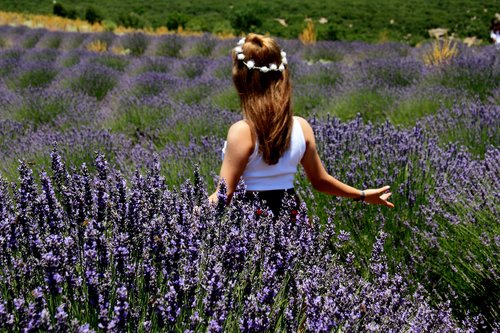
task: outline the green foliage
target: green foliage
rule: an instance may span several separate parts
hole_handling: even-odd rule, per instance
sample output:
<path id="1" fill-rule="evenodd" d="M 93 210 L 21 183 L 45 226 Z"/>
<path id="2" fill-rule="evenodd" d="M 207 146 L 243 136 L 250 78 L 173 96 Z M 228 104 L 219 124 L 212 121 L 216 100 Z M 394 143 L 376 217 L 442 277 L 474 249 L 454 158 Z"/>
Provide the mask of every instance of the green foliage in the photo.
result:
<path id="1" fill-rule="evenodd" d="M 129 12 L 125 14 L 121 14 L 118 18 L 118 24 L 126 27 L 138 29 L 142 29 L 150 25 L 146 18 L 134 12 Z"/>
<path id="2" fill-rule="evenodd" d="M 394 108 L 389 111 L 388 116 L 389 121 L 393 124 L 406 127 L 414 126 L 417 121 L 425 116 L 431 115 L 436 113 L 440 107 L 447 106 L 451 106 L 451 101 L 444 101 L 432 96 L 427 97 L 417 96 L 397 102 Z"/>
<path id="3" fill-rule="evenodd" d="M 137 138 L 141 135 L 145 135 L 145 133 L 150 133 L 161 125 L 172 113 L 172 109 L 162 108 L 154 108 L 146 106 L 132 106 L 120 110 L 120 113 L 111 120 L 112 121 L 106 125 L 114 132 L 122 133 L 132 138 Z M 155 139 L 152 136 L 151 139 Z M 157 140 L 153 140 L 154 143 Z"/>
<path id="4" fill-rule="evenodd" d="M 96 57 L 91 60 L 92 63 L 97 63 L 118 71 L 124 71 L 126 67 L 127 67 L 129 63 L 129 59 L 125 57 L 121 56 L 108 54 L 106 54 Z"/>
<path id="5" fill-rule="evenodd" d="M 213 122 L 209 121 L 205 118 L 200 118 L 194 117 L 184 121 L 169 123 L 164 127 L 155 133 L 155 143 L 157 147 L 164 147 L 169 144 L 178 144 L 180 143 L 188 145 L 195 140 L 204 136 L 215 136 L 222 137 L 226 134 L 227 126 L 220 122 Z M 217 164 L 213 164 L 216 166 L 214 170 L 217 168 Z M 212 158 L 216 156 L 211 156 Z"/>
<path id="6" fill-rule="evenodd" d="M 178 12 L 173 12 L 175 13 L 170 13 L 167 17 L 166 23 L 165 26 L 166 26 L 168 30 L 176 30 L 180 27 L 182 28 L 186 28 L 186 24 L 189 20 L 188 16 Z"/>
<path id="7" fill-rule="evenodd" d="M 70 88 L 76 91 L 82 92 L 90 96 L 94 97 L 99 101 L 103 99 L 111 89 L 115 87 L 117 81 L 116 77 L 108 75 L 104 72 L 100 72 L 91 68 L 89 68 L 81 72 L 80 76 L 79 76 L 69 81 Z"/>
<path id="8" fill-rule="evenodd" d="M 228 20 L 218 20 L 213 26 L 211 31 L 213 34 L 224 35 L 229 35 L 234 34 L 234 30 L 231 25 L 231 22 Z"/>
<path id="9" fill-rule="evenodd" d="M 498 87 L 498 82 L 500 82 L 500 69 L 493 56 L 491 59 L 475 62 L 464 59 L 459 59 L 446 66 L 443 67 L 436 78 L 442 86 L 453 88 L 461 89 L 472 95 L 470 96 L 478 97 L 482 100 L 486 100 L 490 95 L 493 88 Z"/>
<path id="10" fill-rule="evenodd" d="M 358 90 L 351 92 L 345 94 L 338 99 L 334 99 L 331 103 L 326 112 L 345 121 L 355 119 L 358 115 L 365 121 L 369 121 L 375 123 L 379 123 L 384 122 L 387 118 L 387 113 L 394 101 L 386 94 L 372 89 L 358 89 Z"/>
<path id="11" fill-rule="evenodd" d="M 146 61 L 133 72 L 134 75 L 139 75 L 148 72 L 164 73 L 168 73 L 171 69 L 171 65 L 169 62 L 161 61 L 160 61 L 156 58 L 151 58 L 147 61 Z"/>
<path id="12" fill-rule="evenodd" d="M 329 23 L 325 26 L 319 26 L 318 28 L 318 32 L 317 36 L 318 40 L 333 40 L 331 41 L 341 40 L 345 39 L 345 33 L 341 26 L 331 23 Z"/>
<path id="13" fill-rule="evenodd" d="M 185 87 L 177 92 L 173 97 L 174 100 L 190 105 L 199 103 L 206 98 L 209 97 L 212 92 L 212 88 L 210 84 L 201 84 L 195 87 Z"/>
<path id="14" fill-rule="evenodd" d="M 262 24 L 261 16 L 262 10 L 260 6 L 256 3 L 249 3 L 249 4 L 238 6 L 233 10 L 231 17 L 231 25 L 237 34 L 252 32 L 259 28 Z"/>
<path id="15" fill-rule="evenodd" d="M 175 35 L 167 35 L 162 37 L 158 43 L 156 50 L 155 55 L 159 56 L 176 57 L 180 57 L 183 46 L 182 40 L 179 36 Z"/>
<path id="16" fill-rule="evenodd" d="M 52 36 L 51 36 L 44 41 L 44 47 L 48 48 L 57 49 L 60 47 L 62 40 L 62 35 L 57 34 Z"/>
<path id="17" fill-rule="evenodd" d="M 61 3 L 56 2 L 53 6 L 53 11 L 52 11 L 54 15 L 70 19 L 76 19 L 77 17 L 77 13 L 76 9 L 63 6 Z"/>
<path id="18" fill-rule="evenodd" d="M 105 30 L 106 31 L 110 32 L 114 31 L 117 27 L 117 25 L 114 21 L 106 19 L 104 20 L 102 20 L 101 24 L 102 24 Z"/>
<path id="19" fill-rule="evenodd" d="M 57 117 L 59 115 L 64 113 L 66 109 L 67 105 L 57 100 L 53 100 L 51 101 L 43 101 L 36 103 L 28 103 L 24 104 L 18 108 L 13 108 L 11 116 L 13 120 L 20 121 L 24 121 L 32 124 L 36 127 L 43 124 L 52 123 Z"/>
<path id="20" fill-rule="evenodd" d="M 207 58 L 211 56 L 213 51 L 217 45 L 218 41 L 214 38 L 208 35 L 205 35 L 204 37 L 199 40 L 189 52 L 189 56 L 193 56 L 195 57 L 197 56 Z"/>
<path id="21" fill-rule="evenodd" d="M 193 57 L 190 61 L 184 62 L 181 66 L 179 73 L 179 76 L 188 79 L 194 79 L 202 75 L 205 69 L 202 62 L 201 63 L 201 58 L 197 59 Z"/>
<path id="22" fill-rule="evenodd" d="M 476 156 L 483 158 L 487 150 L 489 145 L 497 147 L 500 146 L 500 136 L 495 128 L 481 126 L 479 121 L 472 124 L 468 124 L 467 121 L 463 121 L 464 125 L 448 128 L 439 133 L 439 141 L 442 146 L 445 146 L 451 143 L 466 147 L 467 151 Z"/>
<path id="23" fill-rule="evenodd" d="M 304 45 L 304 59 L 311 62 L 324 61 L 330 61 L 334 62 L 341 61 L 345 56 L 340 52 L 333 51 L 331 48 L 323 48 L 311 45 Z"/>
<path id="24" fill-rule="evenodd" d="M 62 59 L 60 61 L 61 66 L 66 67 L 71 67 L 77 65 L 79 62 L 80 64 L 80 56 L 77 54 L 70 54 L 68 55 Z"/>
<path id="25" fill-rule="evenodd" d="M 292 104 L 294 113 L 300 116 L 307 117 L 311 116 L 314 110 L 323 109 L 328 97 L 323 94 L 319 89 L 315 89 L 316 86 L 313 84 L 308 84 L 305 88 L 301 87 L 304 93 L 294 96 L 294 99 L 292 99 Z"/>
<path id="26" fill-rule="evenodd" d="M 92 24 L 96 23 L 100 23 L 104 18 L 103 16 L 97 8 L 93 6 L 90 6 L 86 8 L 84 16 L 85 20 Z"/>
<path id="27" fill-rule="evenodd" d="M 5 48 L 7 45 L 7 40 L 4 38 L 0 38 L 0 49 Z"/>
<path id="28" fill-rule="evenodd" d="M 134 33 L 128 34 L 121 39 L 121 45 L 126 49 L 130 50 L 130 54 L 134 56 L 139 56 L 143 54 L 146 50 L 149 44 L 149 38 L 145 34 L 137 32 L 138 33 Z"/>
<path id="29" fill-rule="evenodd" d="M 333 88 L 343 82 L 344 78 L 342 73 L 340 67 L 334 66 L 334 64 L 314 64 L 314 70 L 309 70 L 304 74 L 296 77 L 296 80 L 304 83 L 311 84 L 315 84 L 321 86 L 328 86 Z"/>
<path id="30" fill-rule="evenodd" d="M 11 89 L 22 88 L 20 89 L 31 87 L 39 87 L 47 85 L 54 79 L 58 72 L 54 69 L 49 69 L 37 68 L 29 70 L 23 72 L 17 76 L 12 81 L 8 81 L 8 85 Z"/>
<path id="31" fill-rule="evenodd" d="M 498 273 L 498 268 L 490 258 L 496 258 L 500 247 L 494 240 L 500 233 L 500 228 L 493 213 L 487 209 L 473 209 L 459 201 L 455 203 L 439 203 L 443 208 L 442 214 L 434 216 L 435 225 L 439 227 L 439 232 L 447 236 L 438 238 L 439 246 L 435 246 L 428 240 L 422 239 L 423 250 L 434 259 L 430 263 L 421 263 L 422 275 L 427 275 L 430 279 L 435 281 L 436 291 L 440 294 L 448 294 L 451 286 L 456 293 L 455 310 L 462 313 L 471 312 L 475 313 L 480 312 L 491 320 L 498 316 L 498 300 L 500 296 L 500 286 L 494 278 Z M 450 224 L 450 217 L 462 222 Z M 491 187 L 491 184 L 477 184 L 477 186 Z"/>
<path id="32" fill-rule="evenodd" d="M 211 99 L 211 104 L 223 110 L 225 109 L 230 110 L 235 112 L 239 112 L 240 108 L 240 100 L 238 95 L 236 91 L 233 87 L 227 89 L 217 93 L 212 94 Z"/>
<path id="33" fill-rule="evenodd" d="M 55 3 L 53 6 L 53 13 L 54 15 L 62 17 L 66 17 L 66 12 L 62 4 L 60 3 Z"/>
<path id="34" fill-rule="evenodd" d="M 33 48 L 38 42 L 40 40 L 42 33 L 43 35 L 42 31 L 36 31 L 25 37 L 24 39 L 21 46 L 24 48 L 29 49 Z"/>
<path id="35" fill-rule="evenodd" d="M 130 0 L 89 0 L 80 5 L 71 2 L 75 8 L 70 8 L 65 4 L 24 0 L 0 0 L 0 6 L 3 10 L 57 15 L 67 17 L 77 17 L 78 12 L 83 17 L 86 8 L 91 6 L 101 13 L 106 13 L 102 18 L 127 26 L 141 28 L 151 24 L 152 27 L 167 26 L 169 30 L 176 30 L 180 25 L 185 29 L 189 21 L 190 28 L 200 28 L 207 32 L 227 31 L 228 22 L 236 34 L 252 31 L 266 33 L 285 38 L 296 38 L 303 28 L 304 17 L 315 20 L 319 40 L 359 40 L 375 42 L 387 39 L 399 41 L 414 45 L 429 37 L 428 29 L 437 28 L 446 28 L 459 37 L 476 36 L 484 41 L 488 41 L 490 22 L 498 8 L 496 1 L 462 0 L 447 0 L 436 2 L 409 2 L 401 0 L 382 0 L 375 2 L 366 0 L 310 1 L 304 2 L 297 0 L 277 0 L 273 2 L 243 1 L 238 2 L 201 0 L 194 2 L 188 2 L 184 0 L 153 0 L 142 3 Z M 284 18 L 289 26 L 285 27 L 276 22 L 276 18 Z M 329 21 L 324 24 L 317 23 L 322 16 Z"/>

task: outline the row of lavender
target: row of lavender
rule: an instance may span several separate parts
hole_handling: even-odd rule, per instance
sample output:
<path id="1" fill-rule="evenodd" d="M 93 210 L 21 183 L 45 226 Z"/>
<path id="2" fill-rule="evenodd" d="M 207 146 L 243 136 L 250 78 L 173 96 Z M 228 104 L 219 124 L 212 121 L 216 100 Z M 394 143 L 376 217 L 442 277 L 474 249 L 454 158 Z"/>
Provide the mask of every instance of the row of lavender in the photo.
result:
<path id="1" fill-rule="evenodd" d="M 316 228 L 264 223 L 270 238 L 261 238 L 262 231 L 244 205 L 237 204 L 223 215 L 200 202 L 199 184 L 174 188 L 193 176 L 196 164 L 211 190 L 220 161 L 220 148 L 227 125 L 239 118 L 237 98 L 231 85 L 229 51 L 235 42 L 202 37 L 160 37 L 71 34 L 3 27 L 0 39 L 8 41 L 0 52 L 0 151 L 2 175 L 13 181 L 20 158 L 33 167 L 37 181 L 31 180 L 26 164 L 21 167 L 21 182 L 3 183 L 0 193 L 2 260 L 0 318 L 5 330 L 35 327 L 64 331 L 70 329 L 153 330 L 174 325 L 196 331 L 223 324 L 225 330 L 251 329 L 293 330 L 300 326 L 312 330 L 389 331 L 391 327 L 445 331 L 461 325 L 447 310 L 428 306 L 430 302 L 449 301 L 462 317 L 469 310 L 483 313 L 490 328 L 499 322 L 498 258 L 499 248 L 498 206 L 499 118 L 498 96 L 499 68 L 493 48 L 460 49 L 461 56 L 447 65 L 429 68 L 420 61 L 423 50 L 397 44 L 325 43 L 306 48 L 296 41 L 281 41 L 289 54 L 294 82 L 294 103 L 296 112 L 312 119 L 321 153 L 330 172 L 346 182 L 363 188 L 391 183 L 397 208 L 386 212 L 374 207 L 354 207 L 350 201 L 338 201 L 312 192 L 302 176 L 297 185 Z M 108 44 L 127 48 L 126 38 L 146 40 L 146 49 L 134 56 L 89 53 L 85 47 L 96 39 L 106 39 Z M 405 272 L 405 276 L 387 275 L 376 236 L 385 229 L 385 251 L 389 271 Z M 339 240 L 318 227 L 328 221 L 342 229 Z M 157 172 L 144 176 L 157 155 L 165 181 L 159 183 Z M 60 159 L 48 154 L 55 142 L 69 170 L 61 172 Z M 426 300 L 419 291 L 411 296 L 418 282 L 434 292 Z M 111 164 L 105 168 L 101 157 L 94 163 L 94 150 L 104 154 Z M 285 246 L 279 234 L 298 234 Z M 382 122 L 388 118 L 394 123 L 408 125 L 407 131 Z M 326 118 L 327 113 L 343 119 L 360 118 L 347 122 Z M 362 120 L 372 120 L 381 125 L 365 125 Z M 237 234 L 242 243 L 229 243 Z M 39 172 L 50 167 L 49 177 Z M 63 251 L 54 245 L 65 243 Z"/>
<path id="2" fill-rule="evenodd" d="M 175 330 L 191 331 L 297 331 L 305 329 L 316 332 L 345 331 L 423 331 L 427 332 L 474 331 L 486 326 L 482 319 L 469 317 L 457 322 L 448 304 L 430 305 L 429 296 L 420 286 L 415 291 L 404 273 L 389 274 L 383 247 L 389 235 L 379 231 L 370 256 L 367 275 L 364 279 L 354 267 L 355 258 L 352 253 L 343 251 L 350 240 L 349 234 L 334 227 L 334 222 L 321 227 L 316 218 L 309 219 L 304 206 L 292 222 L 287 214 L 275 221 L 241 199 L 243 187 L 236 195 L 230 208 L 209 206 L 198 174 L 194 175 L 194 184 L 187 182 L 177 190 L 169 190 L 156 160 L 146 175 L 136 174 L 129 184 L 118 172 L 114 172 L 102 156 L 95 157 L 96 173 L 91 175 L 85 166 L 69 174 L 56 149 L 52 154 L 52 177 L 42 171 L 38 186 L 31 170 L 23 163 L 19 167 L 20 181 L 14 188 L 5 182 L 0 183 L 1 253 L 2 272 L 0 302 L 0 328 L 7 331 L 19 330 L 66 331 L 88 332 L 97 329 L 109 332 Z M 496 168 L 481 177 L 493 178 L 498 172 L 500 152 L 493 148 L 481 165 L 483 169 Z M 498 253 L 498 235 L 493 232 L 483 236 L 488 252 Z M 362 131 L 361 137 L 369 136 L 374 129 L 353 122 L 344 129 Z M 416 143 L 422 133 L 399 133 L 406 143 Z M 463 160 L 451 152 L 446 163 L 430 159 L 441 166 Z M 392 129 L 387 127 L 376 132 L 386 133 Z M 431 213 L 443 214 L 443 210 L 435 209 Z M 498 274 L 497 268 L 491 268 L 491 274 Z M 328 132 L 330 123 L 320 130 Z M 426 151 L 434 156 L 432 147 Z M 225 198 L 222 190 L 220 203 Z M 437 194 L 436 202 L 442 202 Z"/>
<path id="3" fill-rule="evenodd" d="M 209 135 L 222 138 L 228 125 L 239 117 L 239 102 L 230 80 L 230 52 L 235 40 L 219 40 L 209 36 L 194 37 L 130 35 L 61 33 L 21 28 L 1 27 L 0 34 L 5 49 L 0 49 L 0 101 L 2 172 L 14 178 L 18 157 L 42 163 L 49 147 L 45 143 L 61 137 L 98 137 L 111 135 L 124 146 L 153 146 L 161 151 L 169 144 L 185 143 Z M 381 122 L 388 118 L 392 123 L 412 126 L 421 117 L 434 113 L 442 106 L 450 107 L 457 101 L 478 98 L 485 103 L 499 104 L 500 67 L 493 47 L 474 49 L 461 47 L 458 58 L 444 66 L 429 67 L 424 65 L 421 57 L 427 48 L 413 49 L 401 44 L 321 43 L 304 48 L 298 41 L 283 40 L 282 44 L 288 52 L 294 80 L 294 108 L 296 113 L 307 117 L 332 115 L 344 120 L 354 119 L 358 113 L 366 120 Z M 111 52 L 97 53 L 87 51 L 87 46 L 97 40 L 133 49 L 132 44 L 144 45 L 136 56 L 115 55 Z M 86 152 L 96 150 L 110 151 L 108 145 L 95 145 L 91 139 L 75 162 L 92 161 Z M 176 52 L 165 52 L 172 47 Z"/>
<path id="4" fill-rule="evenodd" d="M 204 184 L 197 172 L 180 187 L 172 188 L 161 174 L 157 157 L 145 151 L 143 156 L 150 166 L 149 172 L 135 174 L 129 181 L 100 155 L 94 160 L 95 173 L 84 165 L 69 171 L 56 149 L 51 154 L 51 171 L 34 174 L 24 162 L 19 166 L 19 182 L 0 182 L 0 226 L 1 266 L 0 321 L 4 330 L 147 331 L 178 329 L 193 331 L 234 331 L 293 330 L 330 331 L 334 329 L 349 331 L 473 331 L 485 327 L 498 329 L 499 228 L 498 224 L 500 149 L 487 145 L 483 159 L 477 160 L 468 152 L 453 145 L 443 148 L 437 145 L 435 132 L 465 125 L 476 139 L 498 136 L 499 114 L 497 108 L 473 105 L 444 112 L 409 130 L 398 129 L 389 124 L 365 126 L 360 119 L 343 124 L 336 119 L 312 121 L 326 164 L 332 173 L 349 182 L 361 186 L 392 184 L 397 208 L 390 211 L 368 206 L 354 207 L 351 201 L 330 199 L 311 192 L 307 185 L 297 184 L 305 205 L 292 224 L 287 215 L 274 222 L 237 197 L 228 209 L 209 206 Z M 459 321 L 453 314 L 448 302 L 463 307 Z M 218 146 L 206 141 L 205 147 L 214 155 Z M 476 318 L 466 315 L 467 311 L 483 312 L 484 317 Z M 433 295 L 427 294 L 420 284 L 433 289 Z M 192 155 L 191 164 L 200 159 Z"/>

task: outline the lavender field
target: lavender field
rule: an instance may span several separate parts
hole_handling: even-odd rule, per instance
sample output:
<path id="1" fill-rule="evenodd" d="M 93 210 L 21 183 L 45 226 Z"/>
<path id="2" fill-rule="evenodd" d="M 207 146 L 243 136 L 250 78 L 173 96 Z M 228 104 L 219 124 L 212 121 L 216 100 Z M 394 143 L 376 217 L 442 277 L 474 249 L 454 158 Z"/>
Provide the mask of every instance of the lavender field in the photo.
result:
<path id="1" fill-rule="evenodd" d="M 259 332 L 467 332 L 500 330 L 500 224 L 500 53 L 492 45 L 470 48 L 459 43 L 456 56 L 443 64 L 428 65 L 424 60 L 431 48 L 430 43 L 416 49 L 400 43 L 322 42 L 305 46 L 297 40 L 279 40 L 288 57 L 292 76 L 294 113 L 308 119 L 315 130 L 319 152 L 330 174 L 360 189 L 390 184 L 396 208 L 391 210 L 331 197 L 313 191 L 301 171 L 295 182 L 303 204 L 296 221 L 285 215 L 274 221 L 243 202 L 244 183 L 229 207 L 210 207 L 206 195 L 214 190 L 221 159 L 221 149 L 228 126 L 240 118 L 239 101 L 232 84 L 230 52 L 237 40 L 200 36 L 164 36 L 67 33 L 0 26 L 0 331 L 143 332 Z"/>

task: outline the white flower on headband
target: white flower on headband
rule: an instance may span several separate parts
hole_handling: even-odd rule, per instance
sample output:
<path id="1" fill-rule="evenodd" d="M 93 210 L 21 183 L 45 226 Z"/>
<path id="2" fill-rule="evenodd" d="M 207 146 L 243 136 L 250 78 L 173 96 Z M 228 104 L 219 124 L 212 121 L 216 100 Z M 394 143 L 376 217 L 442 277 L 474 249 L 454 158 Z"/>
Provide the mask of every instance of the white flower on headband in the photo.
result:
<path id="1" fill-rule="evenodd" d="M 243 61 L 243 64 L 249 69 L 257 69 L 264 73 L 271 71 L 278 71 L 283 72 L 285 69 L 285 65 L 288 65 L 286 55 L 287 54 L 283 51 L 280 52 L 281 58 L 281 63 L 279 66 L 273 63 L 268 66 L 255 66 L 255 62 L 253 60 Z M 243 51 L 242 45 L 246 42 L 246 38 L 243 38 L 238 41 L 237 46 L 233 49 L 236 54 L 237 60 L 244 60 L 245 58 Z"/>
<path id="2" fill-rule="evenodd" d="M 287 64 L 286 52 L 282 51 L 281 50 L 282 64 L 286 64 L 285 65 Z"/>

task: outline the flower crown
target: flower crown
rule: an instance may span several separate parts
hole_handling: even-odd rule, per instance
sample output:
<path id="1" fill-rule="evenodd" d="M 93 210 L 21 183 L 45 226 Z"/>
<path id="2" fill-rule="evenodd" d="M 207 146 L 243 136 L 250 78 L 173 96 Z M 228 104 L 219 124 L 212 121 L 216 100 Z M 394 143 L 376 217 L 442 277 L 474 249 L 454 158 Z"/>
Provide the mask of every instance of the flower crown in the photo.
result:
<path id="1" fill-rule="evenodd" d="M 246 38 L 242 38 L 237 44 L 237 45 L 234 49 L 238 60 L 242 60 L 244 65 L 249 69 L 257 69 L 261 72 L 265 73 L 271 71 L 278 71 L 283 72 L 285 69 L 285 65 L 287 65 L 287 60 L 285 51 L 281 51 L 281 63 L 279 66 L 273 63 L 269 64 L 269 66 L 255 66 L 255 62 L 253 60 L 249 59 L 245 61 L 245 56 L 243 52 L 242 46 L 245 42 Z"/>

